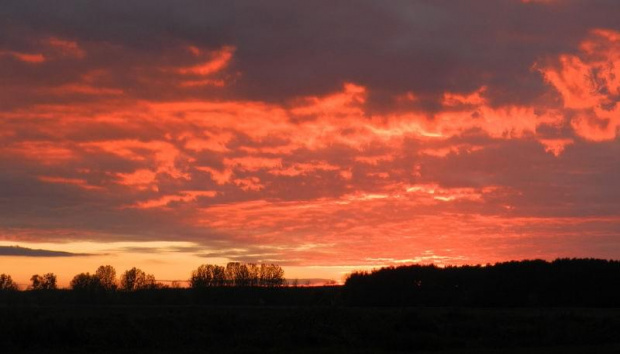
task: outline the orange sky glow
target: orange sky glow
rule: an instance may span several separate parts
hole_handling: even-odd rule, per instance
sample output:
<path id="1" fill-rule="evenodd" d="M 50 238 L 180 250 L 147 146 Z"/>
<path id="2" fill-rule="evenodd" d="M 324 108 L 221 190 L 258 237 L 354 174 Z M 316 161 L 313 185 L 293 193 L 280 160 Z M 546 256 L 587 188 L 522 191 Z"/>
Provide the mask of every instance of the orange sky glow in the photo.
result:
<path id="1" fill-rule="evenodd" d="M 200 263 L 261 262 L 282 264 L 288 278 L 318 278 L 340 280 L 353 270 L 412 263 L 475 264 L 519 259 L 569 257 L 620 258 L 620 26 L 613 13 L 620 13 L 620 4 L 614 0 L 590 4 L 586 1 L 472 0 L 470 6 L 455 2 L 396 1 L 392 3 L 361 1 L 357 10 L 336 4 L 297 4 L 239 1 L 237 5 L 155 4 L 144 15 L 138 1 L 127 3 L 111 1 L 89 9 L 72 0 L 62 4 L 73 11 L 53 11 L 45 1 L 31 9 L 12 1 L 0 26 L 0 273 L 10 274 L 24 287 L 33 273 L 55 272 L 65 287 L 73 275 L 110 263 L 120 272 L 136 265 L 161 280 L 185 280 Z M 12 246 L 36 250 L 16 256 Z"/>

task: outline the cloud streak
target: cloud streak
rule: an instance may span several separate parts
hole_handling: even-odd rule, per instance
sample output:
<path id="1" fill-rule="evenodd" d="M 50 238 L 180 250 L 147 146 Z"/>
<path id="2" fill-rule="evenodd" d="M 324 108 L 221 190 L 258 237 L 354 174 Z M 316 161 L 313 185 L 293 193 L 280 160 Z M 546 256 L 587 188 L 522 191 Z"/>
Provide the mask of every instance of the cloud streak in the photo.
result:
<path id="1" fill-rule="evenodd" d="M 29 257 L 75 257 L 92 256 L 92 254 L 82 253 L 75 253 L 59 251 L 26 248 L 18 246 L 0 246 L 0 256 L 6 256 Z"/>

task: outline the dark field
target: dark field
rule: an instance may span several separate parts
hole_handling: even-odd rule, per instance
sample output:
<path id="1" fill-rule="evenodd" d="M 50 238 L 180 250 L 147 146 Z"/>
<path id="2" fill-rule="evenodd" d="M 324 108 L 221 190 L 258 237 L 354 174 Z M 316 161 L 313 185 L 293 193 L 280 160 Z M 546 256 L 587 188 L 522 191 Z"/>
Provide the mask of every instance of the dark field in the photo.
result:
<path id="1" fill-rule="evenodd" d="M 106 291 L 100 287 L 73 290 L 0 291 L 0 352 L 57 353 L 109 352 L 116 353 L 390 353 L 620 353 L 620 263 L 597 260 L 557 260 L 551 263 L 540 261 L 509 262 L 486 267 L 463 267 L 405 266 L 352 275 L 343 287 L 262 287 L 210 286 L 190 289 L 166 288 L 130 291 Z"/>
<path id="2" fill-rule="evenodd" d="M 18 352 L 36 353 L 43 352 L 66 353 L 101 352 L 128 353 L 140 352 L 229 353 L 264 352 L 269 353 L 407 353 L 411 352 L 472 353 L 620 353 L 620 309 L 546 308 L 448 308 L 444 307 L 370 308 L 349 307 L 340 305 L 326 306 L 241 306 L 104 304 L 78 305 L 61 304 L 33 305 L 0 306 L 0 340 L 3 353 Z"/>

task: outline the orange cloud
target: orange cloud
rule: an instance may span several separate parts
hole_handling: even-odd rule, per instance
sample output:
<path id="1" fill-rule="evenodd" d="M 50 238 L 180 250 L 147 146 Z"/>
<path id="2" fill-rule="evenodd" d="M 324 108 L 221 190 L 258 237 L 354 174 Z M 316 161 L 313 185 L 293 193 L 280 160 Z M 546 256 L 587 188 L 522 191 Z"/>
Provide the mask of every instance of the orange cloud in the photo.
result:
<path id="1" fill-rule="evenodd" d="M 175 178 L 189 178 L 188 174 L 177 167 L 177 159 L 180 158 L 181 152 L 172 144 L 165 141 L 157 140 L 145 142 L 137 140 L 114 140 L 110 141 L 89 142 L 81 145 L 88 150 L 94 149 L 114 154 L 126 159 L 140 162 L 151 163 L 155 165 L 154 167 L 157 173 L 166 173 Z"/>
<path id="2" fill-rule="evenodd" d="M 256 177 L 251 177 L 249 178 L 242 178 L 234 179 L 233 182 L 235 184 L 245 191 L 259 191 L 265 188 L 265 186 L 264 185 L 260 183 L 260 179 Z"/>
<path id="3" fill-rule="evenodd" d="M 85 57 L 86 53 L 79 45 L 76 41 L 67 40 L 55 37 L 50 37 L 45 41 L 47 45 L 60 52 L 63 56 L 67 56 L 76 58 L 81 59 Z"/>
<path id="4" fill-rule="evenodd" d="M 50 176 L 39 176 L 38 179 L 44 182 L 51 183 L 65 184 L 74 185 L 84 189 L 91 190 L 98 190 L 103 189 L 99 186 L 90 185 L 86 180 L 77 178 L 54 177 Z"/>
<path id="5" fill-rule="evenodd" d="M 182 74 L 188 74 L 202 76 L 207 76 L 222 70 L 228 65 L 233 56 L 235 49 L 234 47 L 224 47 L 223 49 L 209 54 L 210 58 L 206 61 L 196 65 L 178 69 L 178 72 Z M 202 52 L 195 47 L 189 47 L 196 49 L 191 53 L 197 56 L 201 56 Z"/>
<path id="6" fill-rule="evenodd" d="M 95 95 L 99 96 L 114 95 L 121 95 L 125 92 L 121 89 L 105 88 L 82 84 L 65 84 L 51 89 L 51 92 L 61 95 L 68 94 L 72 94 Z"/>
<path id="7" fill-rule="evenodd" d="M 26 63 L 35 64 L 39 64 L 45 62 L 47 58 L 43 54 L 39 53 L 31 54 L 12 51 L 0 51 L 0 56 L 9 56 Z"/>
<path id="8" fill-rule="evenodd" d="M 145 169 L 141 169 L 135 171 L 131 173 L 118 173 L 117 176 L 119 178 L 118 183 L 128 186 L 136 187 L 139 189 L 144 189 L 151 188 L 154 190 L 158 190 L 157 186 L 155 185 L 157 174 L 151 170 Z"/>
<path id="9" fill-rule="evenodd" d="M 203 166 L 197 166 L 196 169 L 200 171 L 206 172 L 210 174 L 212 179 L 218 184 L 222 185 L 228 183 L 230 180 L 232 176 L 232 170 L 228 169 L 226 169 L 222 171 L 209 167 Z"/>
<path id="10" fill-rule="evenodd" d="M 35 160 L 45 165 L 65 163 L 69 160 L 77 158 L 75 151 L 61 144 L 57 144 L 49 142 L 31 141 L 22 141 L 24 142 L 19 142 L 11 146 L 6 149 L 7 153 L 12 154 L 28 159 Z"/>
<path id="11" fill-rule="evenodd" d="M 165 207 L 169 206 L 169 204 L 174 202 L 179 203 L 186 203 L 190 202 L 195 201 L 200 197 L 213 197 L 218 193 L 214 191 L 182 191 L 177 194 L 173 195 L 166 195 L 159 198 L 136 203 L 134 207 L 142 209 L 156 208 L 161 207 Z"/>
<path id="12" fill-rule="evenodd" d="M 275 175 L 288 176 L 298 176 L 317 171 L 338 171 L 342 168 L 325 162 L 319 161 L 320 162 L 302 163 L 296 163 L 289 166 L 285 168 L 276 169 L 272 169 L 271 173 Z"/>
<path id="13" fill-rule="evenodd" d="M 540 143 L 545 147 L 545 151 L 552 154 L 557 157 L 562 153 L 567 146 L 574 144 L 574 141 L 571 139 L 539 139 Z"/>
<path id="14" fill-rule="evenodd" d="M 565 108 L 572 111 L 574 117 L 571 122 L 573 128 L 577 134 L 586 139 L 597 141 L 610 140 L 615 138 L 620 124 L 620 107 L 617 102 L 620 98 L 620 36 L 618 32 L 607 30 L 593 30 L 589 38 L 582 42 L 580 55 L 561 55 L 557 65 L 540 66 L 539 70 L 543 73 L 545 78 L 562 96 Z"/>

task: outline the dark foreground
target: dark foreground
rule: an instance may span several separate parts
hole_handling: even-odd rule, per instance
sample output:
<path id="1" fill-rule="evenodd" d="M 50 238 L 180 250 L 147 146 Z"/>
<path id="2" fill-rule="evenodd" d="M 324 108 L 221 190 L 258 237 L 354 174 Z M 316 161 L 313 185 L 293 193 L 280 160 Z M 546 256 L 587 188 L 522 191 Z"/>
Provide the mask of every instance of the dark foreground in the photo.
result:
<path id="1" fill-rule="evenodd" d="M 31 353 L 47 352 L 58 353 L 108 352 L 117 353 L 153 352 L 196 353 L 251 353 L 255 352 L 278 353 L 496 353 L 620 353 L 620 309 L 544 308 L 360 308 L 340 306 L 275 307 L 265 306 L 221 306 L 213 307 L 201 305 L 180 306 L 122 305 L 52 305 L 46 306 L 20 305 L 0 307 L 0 340 L 2 353 L 22 352 Z"/>

